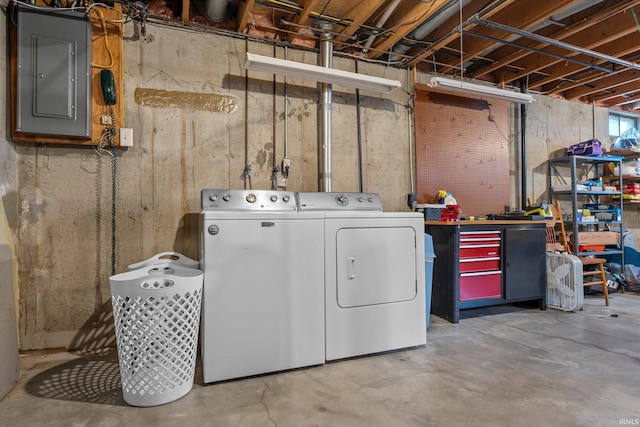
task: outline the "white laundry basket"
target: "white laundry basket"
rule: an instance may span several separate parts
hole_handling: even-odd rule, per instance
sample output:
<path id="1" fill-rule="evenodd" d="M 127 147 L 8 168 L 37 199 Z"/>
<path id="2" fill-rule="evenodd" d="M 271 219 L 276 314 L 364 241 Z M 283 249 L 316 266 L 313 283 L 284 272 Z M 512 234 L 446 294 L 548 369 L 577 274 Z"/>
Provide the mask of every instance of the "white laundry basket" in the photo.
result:
<path id="1" fill-rule="evenodd" d="M 134 406 L 152 406 L 164 404 L 181 398 L 191 390 L 194 377 L 203 283 L 203 272 L 198 269 L 182 267 L 171 263 L 158 263 L 147 267 L 115 275 L 110 278 L 110 285 L 124 401 Z"/>
<path id="2" fill-rule="evenodd" d="M 193 260 L 178 252 L 163 252 L 155 255 L 147 260 L 132 264 L 127 267 L 129 271 L 160 263 L 168 263 L 177 265 L 184 267 L 199 269 L 200 265 L 199 261 Z"/>

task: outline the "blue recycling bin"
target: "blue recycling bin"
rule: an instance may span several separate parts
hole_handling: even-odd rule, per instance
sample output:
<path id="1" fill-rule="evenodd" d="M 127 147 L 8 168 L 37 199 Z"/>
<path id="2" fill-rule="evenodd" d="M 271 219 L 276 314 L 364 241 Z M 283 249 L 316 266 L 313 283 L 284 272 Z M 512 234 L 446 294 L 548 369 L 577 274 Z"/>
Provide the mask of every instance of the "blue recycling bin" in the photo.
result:
<path id="1" fill-rule="evenodd" d="M 430 323 L 431 302 L 432 290 L 433 267 L 435 255 L 432 236 L 428 234 L 424 234 L 424 246 L 425 268 L 425 288 L 426 310 L 426 327 L 428 330 Z"/>

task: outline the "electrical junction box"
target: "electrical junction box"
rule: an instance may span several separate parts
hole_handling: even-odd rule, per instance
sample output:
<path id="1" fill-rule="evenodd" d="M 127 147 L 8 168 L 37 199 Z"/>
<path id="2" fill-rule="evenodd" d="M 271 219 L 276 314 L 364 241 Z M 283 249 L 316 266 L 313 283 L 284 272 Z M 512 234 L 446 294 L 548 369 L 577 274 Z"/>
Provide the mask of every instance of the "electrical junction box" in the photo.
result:
<path id="1" fill-rule="evenodd" d="M 89 18 L 83 12 L 69 11 L 62 11 L 56 8 L 44 7 L 35 8 L 16 3 L 17 15 L 17 78 L 15 131 L 19 133 L 68 136 L 91 139 L 91 26 Z"/>

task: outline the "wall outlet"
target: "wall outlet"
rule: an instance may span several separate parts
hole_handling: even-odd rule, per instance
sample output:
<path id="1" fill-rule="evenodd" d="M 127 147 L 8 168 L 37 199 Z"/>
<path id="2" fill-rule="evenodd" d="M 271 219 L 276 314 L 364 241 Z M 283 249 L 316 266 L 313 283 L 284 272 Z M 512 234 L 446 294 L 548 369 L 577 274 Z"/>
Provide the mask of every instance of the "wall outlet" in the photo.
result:
<path id="1" fill-rule="evenodd" d="M 132 147 L 133 145 L 133 129 L 131 128 L 120 128 L 120 146 L 123 147 Z"/>

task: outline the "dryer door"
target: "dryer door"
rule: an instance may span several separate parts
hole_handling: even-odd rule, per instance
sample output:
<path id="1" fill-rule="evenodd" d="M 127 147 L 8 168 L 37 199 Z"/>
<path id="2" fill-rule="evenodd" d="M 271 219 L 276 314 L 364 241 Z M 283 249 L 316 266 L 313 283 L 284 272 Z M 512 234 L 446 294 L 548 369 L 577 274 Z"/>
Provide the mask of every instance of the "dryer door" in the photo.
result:
<path id="1" fill-rule="evenodd" d="M 378 228 L 342 228 L 336 232 L 336 282 L 337 302 L 339 307 L 348 308 L 407 301 L 417 297 L 416 261 L 416 237 L 413 227 L 382 227 Z"/>

